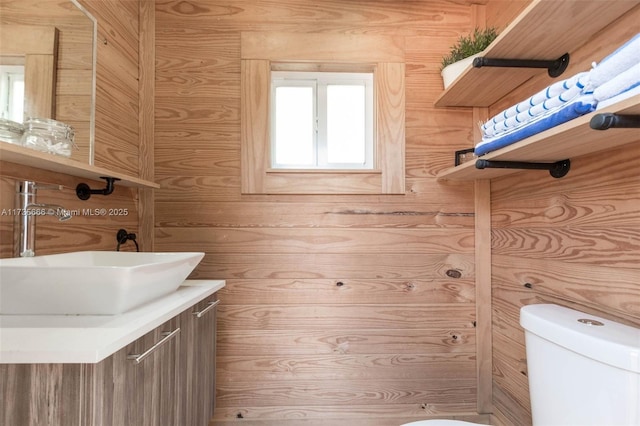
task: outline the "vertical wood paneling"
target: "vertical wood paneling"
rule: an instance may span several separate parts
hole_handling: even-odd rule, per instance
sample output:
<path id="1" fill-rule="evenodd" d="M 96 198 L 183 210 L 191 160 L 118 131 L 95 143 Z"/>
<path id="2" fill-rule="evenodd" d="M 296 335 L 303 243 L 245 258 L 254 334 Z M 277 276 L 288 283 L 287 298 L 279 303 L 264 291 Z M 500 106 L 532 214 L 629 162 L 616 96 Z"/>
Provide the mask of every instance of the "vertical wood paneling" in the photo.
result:
<path id="1" fill-rule="evenodd" d="M 472 115 L 467 109 L 435 110 L 432 103 L 443 88 L 436 61 L 454 40 L 471 27 L 471 12 L 466 2 L 422 1 L 398 3 L 387 2 L 323 0 L 313 3 L 301 0 L 281 0 L 267 4 L 253 1 L 168 0 L 156 3 L 156 81 L 155 174 L 162 188 L 155 193 L 155 250 L 204 250 L 206 255 L 192 277 L 227 279 L 226 289 L 220 295 L 218 343 L 217 408 L 212 424 L 230 424 L 240 418 L 251 424 L 396 425 L 407 421 L 438 417 L 477 419 L 477 382 L 475 372 L 474 208 L 472 185 L 436 184 L 435 173 L 453 163 L 452 145 L 470 146 Z M 246 195 L 247 183 L 240 179 L 240 140 L 252 136 L 240 130 L 241 97 L 259 97 L 241 77 L 240 33 L 250 31 L 267 31 L 283 33 L 393 37 L 405 45 L 405 128 L 397 129 L 393 123 L 383 123 L 393 134 L 406 133 L 404 195 Z M 262 158 L 261 152 L 246 153 Z"/>
<path id="2" fill-rule="evenodd" d="M 525 172 L 492 181 L 492 248 L 493 374 L 495 415 L 493 419 L 496 424 L 531 424 L 524 333 L 519 324 L 519 309 L 525 305 L 539 303 L 554 303 L 635 326 L 640 326 L 640 234 L 640 176 L 638 165 L 640 146 L 634 143 L 623 147 L 580 158 L 572 158 L 572 170 L 566 177 L 557 180 L 536 172 Z M 589 69 L 591 62 L 600 60 L 636 33 L 640 9 L 636 8 L 597 35 L 583 48 L 571 53 L 572 64 L 565 74 L 569 76 Z M 494 113 L 548 85 L 548 77 L 541 76 L 528 81 L 520 90 L 492 107 Z M 487 8 L 495 25 L 502 25 L 509 11 L 500 10 L 505 2 L 490 2 Z"/>
<path id="3" fill-rule="evenodd" d="M 140 0 L 139 37 L 139 132 L 139 148 L 138 168 L 140 178 L 150 181 L 154 181 L 154 126 L 155 122 L 154 111 L 155 85 L 155 2 L 148 0 Z M 140 223 L 140 230 L 138 238 L 141 251 L 153 251 L 154 233 L 154 191 L 149 189 L 140 189 L 138 193 L 139 197 L 139 208 L 138 212 Z"/>

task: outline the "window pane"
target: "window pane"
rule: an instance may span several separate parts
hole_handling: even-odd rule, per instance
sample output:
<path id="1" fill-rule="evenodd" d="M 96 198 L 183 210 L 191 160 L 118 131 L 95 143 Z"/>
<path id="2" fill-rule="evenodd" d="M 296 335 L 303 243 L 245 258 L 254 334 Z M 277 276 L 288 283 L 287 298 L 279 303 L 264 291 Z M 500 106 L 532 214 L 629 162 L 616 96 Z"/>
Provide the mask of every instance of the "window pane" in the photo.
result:
<path id="1" fill-rule="evenodd" d="M 327 158 L 329 163 L 341 163 L 364 164 L 366 160 L 365 151 L 365 87 L 361 85 L 327 85 Z"/>
<path id="2" fill-rule="evenodd" d="M 24 79 L 20 79 L 13 82 L 12 87 L 10 94 L 11 104 L 9 108 L 9 118 L 14 121 L 19 122 L 24 122 Z"/>
<path id="3" fill-rule="evenodd" d="M 275 162 L 279 165 L 315 165 L 313 136 L 314 132 L 313 87 L 276 87 L 275 96 Z"/>

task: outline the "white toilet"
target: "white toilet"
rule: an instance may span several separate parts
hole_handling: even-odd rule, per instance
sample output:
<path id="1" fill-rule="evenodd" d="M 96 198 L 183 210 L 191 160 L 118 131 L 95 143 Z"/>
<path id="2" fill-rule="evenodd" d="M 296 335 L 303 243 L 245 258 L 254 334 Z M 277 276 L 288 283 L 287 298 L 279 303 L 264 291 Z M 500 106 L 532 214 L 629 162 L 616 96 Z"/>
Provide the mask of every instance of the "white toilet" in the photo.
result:
<path id="1" fill-rule="evenodd" d="M 552 304 L 525 305 L 521 310 L 520 323 L 525 330 L 525 337 L 533 426 L 640 426 L 640 330 L 595 316 Z M 460 426 L 479 425 L 475 423 L 448 420 L 425 420 L 402 425 L 407 426 Z"/>

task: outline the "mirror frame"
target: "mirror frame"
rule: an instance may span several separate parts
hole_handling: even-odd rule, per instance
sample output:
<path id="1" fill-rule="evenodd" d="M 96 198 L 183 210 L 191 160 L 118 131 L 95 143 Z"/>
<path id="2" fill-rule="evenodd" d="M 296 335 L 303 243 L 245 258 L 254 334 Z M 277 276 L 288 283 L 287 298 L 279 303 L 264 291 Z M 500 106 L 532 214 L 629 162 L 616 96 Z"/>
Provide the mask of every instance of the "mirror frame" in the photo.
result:
<path id="1" fill-rule="evenodd" d="M 92 40 L 92 56 L 91 95 L 90 128 L 89 152 L 88 165 L 94 165 L 95 161 L 95 132 L 96 110 L 96 101 L 97 69 L 97 48 L 98 26 L 97 19 L 77 0 L 69 0 L 93 23 Z"/>

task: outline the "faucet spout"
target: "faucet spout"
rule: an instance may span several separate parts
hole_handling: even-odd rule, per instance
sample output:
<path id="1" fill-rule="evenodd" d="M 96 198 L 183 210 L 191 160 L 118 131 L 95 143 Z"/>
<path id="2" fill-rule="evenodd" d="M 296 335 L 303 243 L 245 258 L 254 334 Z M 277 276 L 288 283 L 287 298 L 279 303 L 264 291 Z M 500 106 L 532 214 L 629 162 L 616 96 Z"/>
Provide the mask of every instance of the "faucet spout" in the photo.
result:
<path id="1" fill-rule="evenodd" d="M 34 182 L 30 181 L 17 182 L 16 189 L 16 208 L 22 213 L 15 216 L 16 220 L 14 226 L 14 250 L 16 255 L 22 257 L 28 257 L 35 256 L 35 225 L 36 217 L 46 215 L 55 216 L 61 221 L 65 221 L 71 219 L 72 215 L 70 211 L 58 205 L 52 204 L 36 203 L 36 194 L 38 187 L 42 189 L 61 189 L 61 186 L 39 186 Z"/>
<path id="2" fill-rule="evenodd" d="M 26 210 L 27 216 L 32 212 L 31 214 L 37 216 L 48 215 L 57 217 L 59 221 L 66 221 L 72 218 L 71 211 L 61 206 L 53 204 L 33 203 L 27 206 Z"/>

